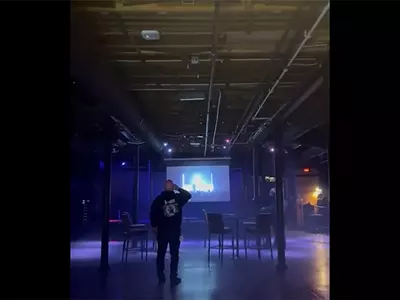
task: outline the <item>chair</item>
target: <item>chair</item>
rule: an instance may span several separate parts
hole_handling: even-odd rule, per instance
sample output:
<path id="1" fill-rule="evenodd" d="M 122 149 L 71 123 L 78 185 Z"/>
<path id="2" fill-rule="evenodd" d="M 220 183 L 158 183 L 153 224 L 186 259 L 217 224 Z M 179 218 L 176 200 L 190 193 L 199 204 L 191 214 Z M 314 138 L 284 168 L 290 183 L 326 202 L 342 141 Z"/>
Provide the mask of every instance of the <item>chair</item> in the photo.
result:
<path id="1" fill-rule="evenodd" d="M 321 214 L 312 214 L 308 216 L 308 220 L 306 223 L 306 231 L 312 233 L 318 233 L 323 232 L 325 226 L 324 225 L 324 216 Z"/>
<path id="2" fill-rule="evenodd" d="M 234 232 L 231 228 L 224 225 L 222 214 L 218 213 L 206 213 L 207 222 L 208 228 L 208 263 L 210 262 L 210 258 L 211 242 L 211 235 L 214 234 L 218 235 L 218 245 L 212 248 L 218 248 L 218 254 L 221 261 L 221 266 L 223 263 L 224 239 L 224 235 L 231 232 L 232 237 L 231 242 L 232 242 L 231 246 L 232 250 L 232 256 L 234 259 L 234 249 L 235 251 L 234 242 Z"/>
<path id="3" fill-rule="evenodd" d="M 249 248 L 247 236 L 250 234 L 256 235 L 256 248 L 258 252 L 258 257 L 261 261 L 261 249 L 267 249 L 262 245 L 261 240 L 262 238 L 266 238 L 270 250 L 271 260 L 273 260 L 273 253 L 271 228 L 272 224 L 272 213 L 259 213 L 256 218 L 256 222 L 255 226 L 249 226 L 245 227 L 245 236 L 244 240 L 245 254 L 247 260 L 247 249 Z"/>
<path id="4" fill-rule="evenodd" d="M 131 219 L 129 213 L 123 213 L 122 216 L 122 221 L 124 228 L 124 233 L 123 246 L 122 257 L 121 261 L 127 261 L 128 256 L 128 252 L 132 251 L 136 251 L 139 249 L 141 253 L 141 258 L 143 261 L 143 251 L 145 251 L 145 259 L 147 262 L 148 254 L 148 227 L 144 224 L 133 224 Z M 140 247 L 138 248 L 134 245 L 132 240 L 135 236 L 140 238 Z M 132 241 L 132 245 L 130 248 L 129 245 L 130 241 Z"/>
<path id="5" fill-rule="evenodd" d="M 206 248 L 208 236 L 208 222 L 207 213 L 205 209 L 202 209 L 202 210 L 204 214 L 204 218 L 206 227 L 204 239 L 204 248 Z"/>

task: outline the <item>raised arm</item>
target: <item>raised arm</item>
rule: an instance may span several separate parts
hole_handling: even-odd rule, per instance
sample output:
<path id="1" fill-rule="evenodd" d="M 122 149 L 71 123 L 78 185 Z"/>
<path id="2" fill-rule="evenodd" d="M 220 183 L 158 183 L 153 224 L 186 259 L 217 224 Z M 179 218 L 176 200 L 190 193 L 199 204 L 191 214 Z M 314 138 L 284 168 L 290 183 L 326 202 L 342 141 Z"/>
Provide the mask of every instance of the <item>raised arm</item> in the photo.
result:
<path id="1" fill-rule="evenodd" d="M 182 208 L 191 198 L 193 196 L 187 191 L 181 188 L 176 186 L 176 189 L 179 193 L 179 204 Z"/>

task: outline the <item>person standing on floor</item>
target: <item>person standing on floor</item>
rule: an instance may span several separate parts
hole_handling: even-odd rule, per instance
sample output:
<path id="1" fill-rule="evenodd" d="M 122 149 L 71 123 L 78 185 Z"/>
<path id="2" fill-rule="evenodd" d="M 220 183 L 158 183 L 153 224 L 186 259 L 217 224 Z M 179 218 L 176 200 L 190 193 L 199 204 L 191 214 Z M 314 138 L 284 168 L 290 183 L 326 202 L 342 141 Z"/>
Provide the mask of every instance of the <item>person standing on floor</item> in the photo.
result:
<path id="1" fill-rule="evenodd" d="M 182 214 L 182 208 L 192 197 L 190 193 L 174 184 L 172 180 L 166 180 L 163 191 L 156 198 L 152 203 L 150 213 L 150 219 L 152 228 L 157 237 L 158 248 L 156 261 L 157 269 L 157 274 L 159 283 L 163 284 L 166 280 L 164 272 L 164 267 L 166 251 L 169 243 L 171 257 L 170 272 L 170 283 L 172 287 L 182 282 L 178 275 L 179 252 L 181 232 Z"/>

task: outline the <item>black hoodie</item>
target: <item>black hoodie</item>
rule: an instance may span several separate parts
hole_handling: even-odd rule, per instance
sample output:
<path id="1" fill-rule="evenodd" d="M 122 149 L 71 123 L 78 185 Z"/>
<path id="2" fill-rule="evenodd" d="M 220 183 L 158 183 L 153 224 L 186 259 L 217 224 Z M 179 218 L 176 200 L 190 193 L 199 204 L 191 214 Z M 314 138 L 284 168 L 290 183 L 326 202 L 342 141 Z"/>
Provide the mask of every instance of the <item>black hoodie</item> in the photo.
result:
<path id="1" fill-rule="evenodd" d="M 151 227 L 157 227 L 159 232 L 168 232 L 172 230 L 176 230 L 180 231 L 182 220 L 182 208 L 191 198 L 191 194 L 187 191 L 183 189 L 179 188 L 177 194 L 173 191 L 164 191 L 152 202 L 150 214 Z"/>

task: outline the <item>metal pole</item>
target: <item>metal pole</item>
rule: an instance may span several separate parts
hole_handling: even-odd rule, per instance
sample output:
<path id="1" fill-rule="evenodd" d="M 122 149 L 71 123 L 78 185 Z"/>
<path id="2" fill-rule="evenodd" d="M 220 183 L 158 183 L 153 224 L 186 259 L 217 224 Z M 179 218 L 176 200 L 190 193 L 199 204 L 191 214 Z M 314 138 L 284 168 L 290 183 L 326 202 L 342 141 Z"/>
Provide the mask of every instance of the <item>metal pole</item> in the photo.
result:
<path id="1" fill-rule="evenodd" d="M 139 197 L 140 191 L 139 192 L 140 170 L 140 147 L 141 146 L 137 145 L 136 165 L 136 202 L 135 213 L 135 217 L 136 223 L 138 223 L 139 213 L 138 214 L 139 205 L 139 201 L 140 195 Z"/>
<path id="2" fill-rule="evenodd" d="M 217 25 L 217 17 L 219 13 L 219 0 L 215 1 L 214 2 L 214 8 L 213 33 L 213 39 L 211 53 L 211 63 L 210 78 L 208 92 L 208 97 L 206 121 L 205 136 L 205 142 L 204 155 L 205 157 L 207 153 L 208 141 L 209 119 L 210 113 L 211 99 L 212 95 L 214 78 L 215 77 L 216 57 L 216 53 L 218 40 Z"/>
<path id="3" fill-rule="evenodd" d="M 285 254 L 285 242 L 284 219 L 283 187 L 284 161 L 284 150 L 282 141 L 283 137 L 283 126 L 279 125 L 276 129 L 275 144 L 275 160 L 276 194 L 276 204 L 277 230 L 276 235 L 277 241 L 278 259 L 277 270 L 286 270 L 287 268 Z"/>
<path id="4" fill-rule="evenodd" d="M 152 181 L 151 163 L 151 159 L 149 159 L 148 162 L 148 181 L 149 191 L 148 196 L 149 194 L 149 198 L 148 200 L 150 204 L 153 199 L 153 194 L 151 181 Z"/>
<path id="5" fill-rule="evenodd" d="M 253 117 L 254 118 L 256 118 L 263 107 L 263 106 L 268 99 L 274 92 L 279 83 L 288 71 L 289 68 L 292 64 L 307 42 L 309 40 L 312 38 L 312 34 L 326 14 L 329 11 L 330 7 L 330 2 L 328 2 L 320 14 L 317 19 L 309 30 L 305 32 L 303 41 L 300 43 L 297 49 L 283 70 L 281 74 L 275 82 L 273 86 L 270 88 L 268 93 L 260 104 L 258 108 Z"/>
<path id="6" fill-rule="evenodd" d="M 263 161 L 259 158 L 261 158 L 263 153 L 260 152 L 264 149 L 258 145 L 257 146 L 257 175 L 257 193 L 258 201 L 260 201 L 261 197 L 261 175 L 263 172 Z"/>
<path id="7" fill-rule="evenodd" d="M 256 157 L 255 148 L 255 144 L 253 144 L 252 153 L 252 179 L 253 195 L 253 199 L 251 200 L 255 201 L 256 197 L 256 177 Z"/>
<path id="8" fill-rule="evenodd" d="M 327 175 L 328 179 L 328 207 L 330 207 L 330 157 L 329 144 L 328 142 L 327 153 L 327 163 L 328 171 L 327 169 L 328 173 Z"/>
<path id="9" fill-rule="evenodd" d="M 108 136 L 105 142 L 104 172 L 103 177 L 103 193 L 102 206 L 103 210 L 102 223 L 101 248 L 101 252 L 100 271 L 107 275 L 110 268 L 108 258 L 109 260 L 109 218 L 111 189 L 112 157 L 112 145 L 111 141 Z"/>
<path id="10" fill-rule="evenodd" d="M 134 165 L 133 172 L 134 172 L 133 177 L 134 181 L 133 182 L 133 194 L 132 213 L 132 218 L 135 225 L 138 221 L 138 209 L 139 189 L 138 191 L 139 185 L 139 160 L 140 162 L 139 153 L 139 145 L 137 145 L 136 148 L 136 153 L 134 154 L 133 161 L 133 167 Z"/>
<path id="11" fill-rule="evenodd" d="M 214 152 L 215 146 L 215 139 L 217 131 L 218 122 L 219 120 L 220 106 L 222 95 L 222 93 L 220 89 L 218 89 L 219 96 L 218 97 L 217 111 L 216 116 L 214 128 L 214 130 L 212 142 L 212 152 Z"/>

